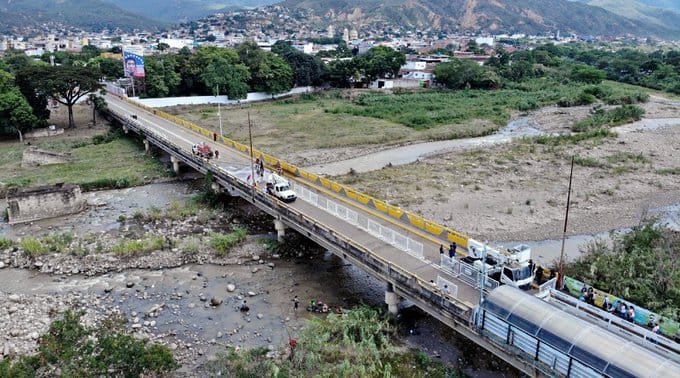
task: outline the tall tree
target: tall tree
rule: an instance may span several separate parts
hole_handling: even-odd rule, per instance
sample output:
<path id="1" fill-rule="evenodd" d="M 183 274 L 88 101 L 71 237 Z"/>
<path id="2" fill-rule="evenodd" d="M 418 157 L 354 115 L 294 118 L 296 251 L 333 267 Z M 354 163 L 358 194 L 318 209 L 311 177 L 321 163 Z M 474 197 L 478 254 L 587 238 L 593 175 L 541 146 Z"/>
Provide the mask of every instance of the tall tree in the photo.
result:
<path id="1" fill-rule="evenodd" d="M 36 66 L 34 72 L 32 83 L 37 93 L 47 96 L 68 107 L 69 128 L 75 128 L 75 124 L 73 116 L 73 105 L 84 96 L 96 91 L 102 87 L 98 80 L 100 76 L 99 70 L 91 67 L 69 66 L 52 66 L 42 67 Z"/>
<path id="2" fill-rule="evenodd" d="M 16 85 L 28 102 L 32 109 L 33 114 L 40 120 L 42 120 L 46 125 L 46 121 L 50 116 L 50 111 L 48 108 L 48 102 L 49 96 L 36 90 L 34 79 L 38 71 L 42 70 L 43 68 L 33 65 L 28 65 L 17 71 L 15 78 Z"/>
<path id="3" fill-rule="evenodd" d="M 317 85 L 321 83 L 325 70 L 325 66 L 319 57 L 306 54 L 296 49 L 287 41 L 277 41 L 272 48 L 272 52 L 286 60 L 293 70 L 293 78 L 295 86 L 302 86 Z"/>
<path id="4" fill-rule="evenodd" d="M 274 94 L 285 92 L 292 88 L 293 80 L 293 71 L 286 61 L 272 52 L 264 51 L 254 42 L 246 42 L 238 46 L 237 50 L 240 60 L 249 68 L 251 76 L 250 85 L 253 90 Z"/>
<path id="5" fill-rule="evenodd" d="M 437 81 L 452 89 L 492 89 L 500 86 L 500 78 L 494 72 L 479 65 L 473 61 L 466 59 L 452 59 L 451 61 L 438 64 L 435 68 L 434 73 Z"/>
<path id="6" fill-rule="evenodd" d="M 229 98 L 246 98 L 248 91 L 248 82 L 250 75 L 247 67 L 242 64 L 234 64 L 222 57 L 216 57 L 205 69 L 202 75 L 203 80 L 207 88 L 213 88 L 215 95 L 222 93 L 226 93 Z"/>
<path id="7" fill-rule="evenodd" d="M 401 67 L 405 64 L 406 60 L 404 53 L 385 46 L 378 46 L 372 48 L 362 55 L 356 58 L 358 66 L 359 66 L 368 82 L 375 80 L 380 77 L 396 77 Z"/>
<path id="8" fill-rule="evenodd" d="M 19 90 L 14 84 L 14 79 L 10 73 L 0 70 L 0 131 L 4 134 L 12 134 L 17 133 L 20 140 L 23 140 L 23 133 L 32 128 L 38 124 L 38 119 L 33 113 L 31 107 Z"/>

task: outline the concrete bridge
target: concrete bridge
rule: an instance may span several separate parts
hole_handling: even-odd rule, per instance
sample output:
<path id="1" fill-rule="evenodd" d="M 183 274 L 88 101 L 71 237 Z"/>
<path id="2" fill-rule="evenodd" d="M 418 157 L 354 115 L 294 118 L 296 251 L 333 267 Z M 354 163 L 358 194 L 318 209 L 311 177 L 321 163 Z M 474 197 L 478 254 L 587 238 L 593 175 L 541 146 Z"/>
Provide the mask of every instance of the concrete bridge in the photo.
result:
<path id="1" fill-rule="evenodd" d="M 530 336 L 536 352 L 529 352 L 517 343 L 522 327 L 508 319 L 499 321 L 507 326 L 488 331 L 484 327 L 484 319 L 491 319 L 493 307 L 480 306 L 481 298 L 498 285 L 481 278 L 480 272 L 439 254 L 439 245 L 454 241 L 463 249 L 468 247 L 465 236 L 345 187 L 281 161 L 273 157 L 217 135 L 212 132 L 157 110 L 143 107 L 124 98 L 107 95 L 108 113 L 120 123 L 126 132 L 135 132 L 142 137 L 147 151 L 153 145 L 170 155 L 174 170 L 178 173 L 183 165 L 204 174 L 211 174 L 215 181 L 215 188 L 240 197 L 272 216 L 279 237 L 283 236 L 286 229 L 293 229 L 342 258 L 352 263 L 385 284 L 385 298 L 389 311 L 396 313 L 400 302 L 404 298 L 529 376 L 575 376 L 572 366 L 578 366 L 577 358 L 565 353 L 568 365 L 557 365 L 559 350 L 546 357 L 537 352 L 548 347 L 538 336 Z M 252 161 L 256 157 L 263 159 L 269 169 L 281 167 L 299 197 L 295 202 L 285 203 L 266 193 L 261 185 L 253 185 Z M 191 153 L 192 145 L 203 142 L 219 152 L 219 159 L 205 160 Z M 677 367 L 675 376 L 680 375 L 680 366 L 671 358 L 664 358 L 658 366 Z M 586 365 L 585 371 L 594 376 L 608 376 L 606 370 Z M 506 329 L 509 337 L 498 339 L 498 329 Z M 647 353 L 645 349 L 634 353 Z"/>

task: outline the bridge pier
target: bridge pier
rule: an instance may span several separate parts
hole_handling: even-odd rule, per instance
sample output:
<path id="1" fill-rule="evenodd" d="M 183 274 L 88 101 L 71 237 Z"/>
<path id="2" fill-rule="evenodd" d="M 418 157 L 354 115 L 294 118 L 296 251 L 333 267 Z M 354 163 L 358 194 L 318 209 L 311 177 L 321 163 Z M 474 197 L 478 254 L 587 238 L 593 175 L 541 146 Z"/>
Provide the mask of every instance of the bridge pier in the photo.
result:
<path id="1" fill-rule="evenodd" d="M 145 149 L 145 153 L 148 155 L 150 151 L 150 141 L 149 143 L 148 139 L 144 139 L 143 141 Z"/>
<path id="2" fill-rule="evenodd" d="M 278 242 L 282 242 L 284 241 L 285 231 L 286 226 L 285 225 L 282 221 L 278 219 L 274 221 L 274 225 L 277 232 L 277 240 Z"/>
<path id="3" fill-rule="evenodd" d="M 385 295 L 385 301 L 388 306 L 388 310 L 390 314 L 397 315 L 398 313 L 398 305 L 400 300 L 398 296 L 394 291 L 393 283 L 388 283 L 386 288 Z"/>
<path id="4" fill-rule="evenodd" d="M 179 159 L 177 158 L 173 155 L 170 156 L 171 163 L 172 161 L 173 171 L 176 173 L 174 174 L 179 174 Z"/>

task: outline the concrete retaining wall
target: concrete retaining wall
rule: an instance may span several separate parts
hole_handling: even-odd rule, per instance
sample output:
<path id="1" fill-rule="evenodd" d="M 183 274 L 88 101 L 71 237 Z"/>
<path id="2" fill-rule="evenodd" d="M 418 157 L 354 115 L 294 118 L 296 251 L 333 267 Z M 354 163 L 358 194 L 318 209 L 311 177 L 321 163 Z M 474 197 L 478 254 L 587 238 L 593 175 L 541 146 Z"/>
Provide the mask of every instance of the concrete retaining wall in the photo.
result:
<path id="1" fill-rule="evenodd" d="M 11 193 L 7 195 L 8 216 L 10 224 L 14 224 L 27 222 L 77 213 L 86 208 L 86 201 L 82 194 L 79 186 L 75 185 L 56 185 L 52 186 L 45 186 L 30 188 L 15 193 Z"/>
<path id="2" fill-rule="evenodd" d="M 55 129 L 47 128 L 41 128 L 24 134 L 24 138 L 37 138 L 53 136 L 63 134 L 65 129 L 61 128 L 53 128 Z"/>
<path id="3" fill-rule="evenodd" d="M 70 153 L 60 153 L 38 149 L 39 148 L 28 148 L 24 150 L 22 157 L 22 167 L 30 167 L 53 164 L 67 163 L 73 161 L 73 158 Z"/>

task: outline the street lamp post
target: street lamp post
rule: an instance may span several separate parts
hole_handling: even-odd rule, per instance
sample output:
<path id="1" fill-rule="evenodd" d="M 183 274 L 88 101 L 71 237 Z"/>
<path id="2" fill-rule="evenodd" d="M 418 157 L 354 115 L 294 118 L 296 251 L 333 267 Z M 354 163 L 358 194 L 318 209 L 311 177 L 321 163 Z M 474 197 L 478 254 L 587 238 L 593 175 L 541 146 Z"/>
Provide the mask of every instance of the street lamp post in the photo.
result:
<path id="1" fill-rule="evenodd" d="M 255 198 L 256 180 L 254 168 L 253 154 L 252 133 L 250 114 L 248 110 L 248 121 L 249 143 L 251 172 L 251 176 L 253 181 L 252 188 L 252 194 L 253 204 L 255 200 Z"/>
<path id="2" fill-rule="evenodd" d="M 220 133 L 220 137 L 223 137 L 223 129 L 221 113 L 221 108 L 219 98 L 218 99 L 219 93 L 219 86 L 217 83 L 216 88 L 215 96 L 217 97 L 218 111 L 217 116 L 218 114 Z"/>

